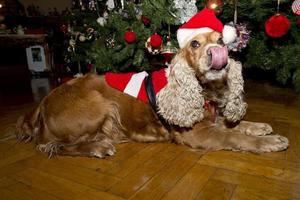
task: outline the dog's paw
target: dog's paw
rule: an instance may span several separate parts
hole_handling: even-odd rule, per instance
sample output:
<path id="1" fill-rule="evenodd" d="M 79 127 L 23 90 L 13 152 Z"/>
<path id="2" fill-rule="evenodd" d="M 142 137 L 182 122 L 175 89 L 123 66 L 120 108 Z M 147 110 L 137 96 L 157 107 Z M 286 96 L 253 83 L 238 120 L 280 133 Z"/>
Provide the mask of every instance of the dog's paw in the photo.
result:
<path id="1" fill-rule="evenodd" d="M 268 152 L 281 151 L 287 149 L 289 145 L 289 141 L 286 137 L 278 135 L 271 135 L 267 136 L 260 136 L 261 140 L 259 144 L 259 148 L 257 150 L 258 153 Z"/>
<path id="2" fill-rule="evenodd" d="M 234 101 L 232 102 L 228 102 L 223 113 L 224 116 L 227 121 L 235 123 L 236 122 L 241 120 L 244 116 L 246 114 L 247 104 L 243 102 L 244 103 L 239 103 L 239 101 Z"/>
<path id="3" fill-rule="evenodd" d="M 252 123 L 251 126 L 248 127 L 245 131 L 245 133 L 246 135 L 261 136 L 267 135 L 272 133 L 273 131 L 272 127 L 269 124 L 265 123 Z"/>
<path id="4" fill-rule="evenodd" d="M 113 156 L 115 154 L 116 150 L 114 146 L 109 142 L 105 141 L 101 141 L 93 143 L 93 146 L 91 147 L 90 154 L 91 157 L 103 158 L 107 156 Z"/>

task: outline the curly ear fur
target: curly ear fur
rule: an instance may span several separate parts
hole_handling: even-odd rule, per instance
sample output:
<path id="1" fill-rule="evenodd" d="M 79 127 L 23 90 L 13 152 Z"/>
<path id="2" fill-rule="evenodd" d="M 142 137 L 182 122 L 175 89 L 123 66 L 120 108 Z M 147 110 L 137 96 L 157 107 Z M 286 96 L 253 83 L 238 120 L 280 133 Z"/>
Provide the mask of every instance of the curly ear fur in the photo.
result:
<path id="1" fill-rule="evenodd" d="M 229 59 L 229 68 L 227 82 L 229 93 L 227 96 L 227 103 L 224 111 L 223 114 L 228 121 L 232 122 L 236 122 L 242 119 L 246 113 L 247 105 L 244 101 L 243 98 L 244 86 L 243 88 L 244 82 L 242 74 L 242 66 L 240 62 L 234 61 L 233 59 Z"/>
<path id="2" fill-rule="evenodd" d="M 168 84 L 157 94 L 157 98 L 158 112 L 161 116 L 171 124 L 177 125 L 181 127 L 191 127 L 197 122 L 201 121 L 204 116 L 204 107 L 203 109 L 204 102 L 204 98 L 201 93 L 203 89 L 200 85 L 196 77 L 195 71 L 191 68 L 181 54 L 178 54 L 173 60 L 171 65 L 169 74 L 167 74 Z"/>

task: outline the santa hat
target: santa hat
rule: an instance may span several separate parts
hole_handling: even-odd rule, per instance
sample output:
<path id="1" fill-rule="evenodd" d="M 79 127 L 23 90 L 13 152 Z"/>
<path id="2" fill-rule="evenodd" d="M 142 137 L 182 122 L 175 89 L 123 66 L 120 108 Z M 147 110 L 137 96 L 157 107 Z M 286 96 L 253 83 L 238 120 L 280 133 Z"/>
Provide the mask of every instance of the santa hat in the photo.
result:
<path id="1" fill-rule="evenodd" d="M 233 42 L 236 38 L 237 35 L 236 30 L 234 27 L 227 25 L 223 26 L 222 22 L 218 19 L 217 18 L 213 10 L 212 9 L 204 8 L 204 9 L 196 14 L 189 20 L 184 24 L 181 26 L 177 32 L 177 38 L 179 45 L 180 48 L 183 48 L 190 40 L 196 36 L 201 33 L 206 33 L 216 31 L 222 33 L 223 38 L 222 38 L 224 43 L 227 44 Z"/>

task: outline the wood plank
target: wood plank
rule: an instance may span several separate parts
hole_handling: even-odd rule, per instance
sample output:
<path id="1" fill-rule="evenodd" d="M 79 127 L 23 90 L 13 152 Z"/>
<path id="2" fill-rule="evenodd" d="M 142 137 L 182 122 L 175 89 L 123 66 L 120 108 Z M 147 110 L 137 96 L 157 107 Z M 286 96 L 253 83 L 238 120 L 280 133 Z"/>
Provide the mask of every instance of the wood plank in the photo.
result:
<path id="1" fill-rule="evenodd" d="M 270 192 L 255 190 L 238 186 L 235 191 L 232 197 L 232 200 L 290 200 L 288 197 L 284 197 L 276 196 L 274 193 Z"/>
<path id="2" fill-rule="evenodd" d="M 44 200 L 56 200 L 60 199 L 48 193 L 37 189 L 23 184 L 21 183 L 17 183 L 7 188 L 7 189 L 15 194 L 15 196 L 23 200 L 41 199 Z"/>
<path id="3" fill-rule="evenodd" d="M 23 171 L 11 176 L 15 179 L 22 183 L 38 189 L 45 192 L 50 193 L 55 196 L 61 199 L 72 200 L 79 199 L 77 200 L 83 199 L 87 199 L 110 200 L 118 200 L 123 199 L 111 194 L 90 188 L 84 185 L 67 180 L 60 177 L 45 173 L 35 169 L 29 168 Z"/>
<path id="4" fill-rule="evenodd" d="M 13 163 L 30 157 L 36 154 L 36 151 L 33 144 L 29 144 L 19 143 L 18 144 L 13 146 L 3 153 L 0 160 L 0 168 L 6 166 L 4 165 L 9 165 Z"/>
<path id="5" fill-rule="evenodd" d="M 9 186 L 17 183 L 17 181 L 8 177 L 4 177 L 0 178 L 0 188 L 7 187 Z"/>
<path id="6" fill-rule="evenodd" d="M 4 177 L 9 176 L 13 174 L 17 173 L 25 169 L 25 168 L 22 164 L 22 162 L 25 160 L 21 160 L 21 161 L 16 162 L 12 164 L 6 165 L 5 166 L 0 168 L 0 177 Z"/>
<path id="7" fill-rule="evenodd" d="M 1 199 L 6 200 L 24 200 L 16 193 L 14 193 L 6 189 L 2 188 L 0 188 L 0 191 Z"/>
<path id="8" fill-rule="evenodd" d="M 214 173 L 216 169 L 214 168 L 196 164 L 191 170 L 190 169 L 187 173 L 163 198 L 163 200 L 171 200 L 176 199 L 180 200 L 181 199 L 189 200 L 195 199 L 198 194 L 205 185 L 210 178 Z"/>
<path id="9" fill-rule="evenodd" d="M 158 156 L 156 155 L 162 151 L 162 150 L 166 148 L 166 144 L 162 143 L 159 143 L 155 144 L 151 144 L 137 153 L 133 156 L 123 162 L 119 165 L 114 165 L 111 169 L 106 172 L 117 177 L 123 178 L 127 176 L 127 175 L 131 173 L 135 170 L 141 165 L 145 163 L 147 160 L 152 159 L 153 156 Z"/>
<path id="10" fill-rule="evenodd" d="M 160 199 L 185 175 L 197 161 L 200 157 L 201 155 L 198 154 L 193 152 L 183 152 L 170 162 L 146 184 L 129 199 L 135 200 L 146 199 L 152 200 L 155 199 Z"/>
<path id="11" fill-rule="evenodd" d="M 219 181 L 213 180 L 209 180 L 208 182 L 197 197 L 196 199 L 203 200 L 203 199 L 212 200 L 210 199 L 216 200 L 220 199 L 224 200 L 228 200 L 232 198 L 231 197 L 236 187 L 235 185 Z"/>
<path id="12" fill-rule="evenodd" d="M 293 124 L 290 128 L 290 134 L 286 137 L 288 137 L 290 142 L 290 146 L 288 150 L 287 151 L 287 159 L 288 161 L 299 162 L 300 164 L 300 153 L 299 155 L 300 149 L 300 134 L 299 136 L 300 128 L 300 124 Z"/>
<path id="13" fill-rule="evenodd" d="M 283 161 L 279 160 L 276 161 L 272 160 L 264 160 L 264 162 L 261 160 L 251 160 L 247 158 L 242 161 L 242 156 L 228 156 L 224 156 L 224 154 L 220 153 L 220 156 L 217 152 L 213 154 L 206 154 L 200 159 L 199 164 L 206 165 L 213 167 L 220 168 L 237 172 L 243 173 L 260 176 L 263 176 L 274 179 L 288 182 L 293 183 L 300 183 L 300 169 L 293 167 L 298 164 L 290 164 L 293 166 L 289 166 L 287 161 Z"/>
<path id="14" fill-rule="evenodd" d="M 24 166 L 36 169 L 40 171 L 57 176 L 78 183 L 83 184 L 96 189 L 102 190 L 106 190 L 116 183 L 119 179 L 116 178 L 109 175 L 98 172 L 96 170 L 92 170 L 85 168 L 73 165 L 69 163 L 63 161 L 63 158 L 58 159 L 54 158 L 50 159 L 45 158 L 39 155 L 38 155 L 24 161 Z"/>
<path id="15" fill-rule="evenodd" d="M 116 145 L 116 154 L 110 157 L 106 157 L 105 159 L 94 158 L 82 157 L 77 157 L 63 156 L 64 161 L 72 163 L 74 165 L 91 169 L 94 169 L 100 172 L 105 173 L 109 171 L 113 168 L 118 166 L 122 164 L 123 161 L 125 161 L 148 146 L 150 144 L 142 143 L 126 143 L 122 144 Z M 59 159 L 62 158 L 62 157 L 59 157 Z"/>
<path id="16" fill-rule="evenodd" d="M 246 188 L 250 188 L 255 190 L 269 192 L 276 195 L 277 196 L 286 197 L 292 199 L 295 197 L 300 197 L 300 184 L 292 184 L 285 182 L 267 178 L 259 176 L 248 175 L 226 170 L 217 170 L 215 174 L 211 177 L 215 180 L 237 185 Z"/>
<path id="17" fill-rule="evenodd" d="M 111 188 L 109 191 L 110 192 L 119 196 L 126 198 L 126 199 L 133 195 L 134 193 L 146 183 L 163 168 L 182 152 L 185 149 L 180 146 L 172 144 L 164 144 L 166 145 L 166 149 L 165 149 L 159 154 L 146 162 L 141 166 L 137 169 L 131 173 Z"/>

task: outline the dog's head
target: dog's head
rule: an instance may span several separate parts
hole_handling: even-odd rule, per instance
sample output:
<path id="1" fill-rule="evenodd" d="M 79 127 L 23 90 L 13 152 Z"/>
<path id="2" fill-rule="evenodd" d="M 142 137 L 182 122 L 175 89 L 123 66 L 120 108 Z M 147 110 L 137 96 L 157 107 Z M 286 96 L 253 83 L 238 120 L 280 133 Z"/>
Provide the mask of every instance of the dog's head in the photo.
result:
<path id="1" fill-rule="evenodd" d="M 227 69 L 228 61 L 228 51 L 226 46 L 224 46 L 221 33 L 213 31 L 215 32 L 205 33 L 199 34 L 188 42 L 184 48 L 181 51 L 183 58 L 188 64 L 196 73 L 197 77 L 200 81 L 204 83 L 210 81 L 222 79 L 225 77 Z"/>

